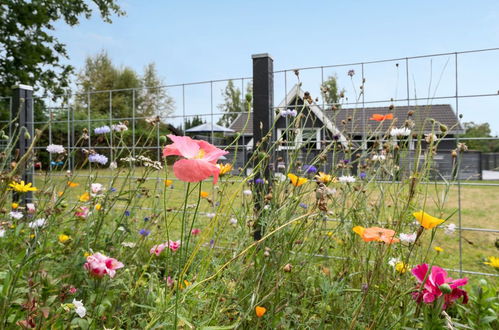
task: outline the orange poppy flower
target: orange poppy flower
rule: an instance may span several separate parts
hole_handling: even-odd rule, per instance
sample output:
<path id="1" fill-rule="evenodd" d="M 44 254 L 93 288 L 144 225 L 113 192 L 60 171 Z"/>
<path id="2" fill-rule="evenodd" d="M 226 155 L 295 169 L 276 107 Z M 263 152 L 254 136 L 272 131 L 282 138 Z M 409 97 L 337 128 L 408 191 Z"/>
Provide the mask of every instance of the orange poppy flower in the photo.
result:
<path id="1" fill-rule="evenodd" d="M 68 180 L 67 185 L 72 188 L 77 187 L 81 184 L 75 182 L 69 181 Z"/>
<path id="2" fill-rule="evenodd" d="M 374 241 L 379 242 L 383 242 L 386 244 L 390 244 L 395 243 L 401 240 L 394 238 L 395 232 L 394 230 L 377 227 L 363 228 L 365 227 L 357 226 L 352 229 L 356 233 L 366 242 Z"/>
<path id="3" fill-rule="evenodd" d="M 166 179 L 165 181 L 164 179 L 164 183 L 166 187 L 168 187 L 172 185 L 173 183 L 173 181 L 171 180 Z"/>
<path id="4" fill-rule="evenodd" d="M 261 317 L 266 313 L 266 308 L 261 306 L 256 306 L 255 309 L 256 316 L 260 318 Z"/>
<path id="5" fill-rule="evenodd" d="M 372 120 L 380 122 L 386 120 L 392 120 L 394 118 L 392 113 L 390 113 L 385 115 L 379 114 L 373 114 L 370 120 Z"/>
<path id="6" fill-rule="evenodd" d="M 201 191 L 200 193 L 200 197 L 203 198 L 207 198 L 209 195 L 209 193 L 204 191 Z"/>

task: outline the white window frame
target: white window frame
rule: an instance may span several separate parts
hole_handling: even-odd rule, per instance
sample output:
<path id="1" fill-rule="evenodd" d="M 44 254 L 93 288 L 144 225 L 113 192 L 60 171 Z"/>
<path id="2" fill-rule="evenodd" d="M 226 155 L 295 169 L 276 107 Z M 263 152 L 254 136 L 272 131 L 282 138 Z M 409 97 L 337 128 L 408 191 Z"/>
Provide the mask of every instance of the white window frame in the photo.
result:
<path id="1" fill-rule="evenodd" d="M 288 145 L 280 145 L 278 146 L 278 150 L 295 150 L 301 148 L 304 142 L 306 142 L 307 141 L 303 141 L 303 131 L 306 130 L 315 130 L 316 134 L 316 149 L 320 151 L 321 145 L 321 129 L 319 128 L 303 128 L 301 129 L 288 129 L 288 131 L 290 130 L 294 130 L 296 134 L 294 142 L 295 142 L 294 145 L 289 145 L 289 141 L 288 140 Z M 277 136 L 279 141 L 283 141 L 285 140 L 281 138 L 286 130 L 287 129 L 279 128 L 277 130 Z"/>

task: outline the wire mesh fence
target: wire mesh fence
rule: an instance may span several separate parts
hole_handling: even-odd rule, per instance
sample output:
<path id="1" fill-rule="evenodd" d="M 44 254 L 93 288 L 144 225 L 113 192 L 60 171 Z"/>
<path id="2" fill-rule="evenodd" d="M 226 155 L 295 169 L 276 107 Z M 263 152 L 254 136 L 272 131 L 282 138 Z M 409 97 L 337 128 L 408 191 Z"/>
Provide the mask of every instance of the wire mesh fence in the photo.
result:
<path id="1" fill-rule="evenodd" d="M 272 120 L 271 133 L 273 143 L 271 169 L 277 173 L 285 171 L 292 162 L 309 164 L 322 155 L 327 146 L 338 144 L 356 150 L 347 154 L 343 151 L 328 152 L 320 166 L 324 172 L 333 172 L 341 161 L 352 162 L 352 174 L 361 175 L 363 160 L 382 156 L 382 146 L 393 142 L 394 137 L 382 132 L 401 128 L 410 121 L 413 132 L 421 136 L 432 134 L 439 138 L 440 146 L 436 151 L 430 179 L 422 184 L 451 187 L 451 201 L 458 211 L 453 218 L 457 225 L 458 264 L 451 270 L 463 273 L 499 276 L 485 271 L 478 263 L 469 269 L 463 268 L 463 256 L 468 254 L 483 258 L 485 253 L 495 251 L 499 230 L 492 209 L 496 204 L 499 182 L 498 153 L 479 151 L 481 144 L 498 142 L 499 138 L 490 136 L 463 136 L 465 128 L 462 122 L 488 120 L 492 123 L 499 104 L 499 93 L 497 84 L 499 48 L 361 62 L 277 70 L 272 74 L 274 104 L 267 112 Z M 233 174 L 243 176 L 251 172 L 252 153 L 258 144 L 253 132 L 257 125 L 249 97 L 254 82 L 252 76 L 150 87 L 96 91 L 83 91 L 47 97 L 33 97 L 34 120 L 29 123 L 43 132 L 34 148 L 35 157 L 27 170 L 35 173 L 35 180 L 46 172 L 63 177 L 67 171 L 83 171 L 99 167 L 102 177 L 113 177 L 113 171 L 132 157 L 146 157 L 152 161 L 163 162 L 162 153 L 167 134 L 187 135 L 210 142 L 230 152 L 225 158 L 234 165 Z M 418 155 L 414 146 L 418 141 L 414 133 L 394 138 L 406 141 L 409 151 L 400 161 L 410 175 Z M 2 112 L 1 125 L 7 127 L 12 137 L 13 125 L 9 125 L 17 113 L 12 97 L 1 97 L 0 102 Z M 48 145 L 63 145 L 71 156 L 64 160 L 44 151 Z M 407 177 L 386 175 L 375 178 L 379 183 L 398 184 Z M 310 114 L 300 127 L 292 127 L 295 116 L 306 107 Z M 372 120 L 378 114 L 391 114 L 396 120 L 389 122 Z M 490 63 L 488 72 L 477 72 L 477 62 Z M 484 194 L 491 200 L 490 205 L 475 200 Z M 470 145 L 469 151 L 457 153 L 463 142 Z M 163 181 L 164 177 L 159 174 L 147 180 Z M 94 162 L 89 161 L 89 155 L 99 155 Z M 423 148 L 429 148 L 429 143 L 423 142 Z M 253 94 L 253 103 L 260 95 Z M 428 118 L 437 119 L 438 123 L 432 122 Z M 232 180 L 241 180 L 235 175 Z M 327 219 L 334 222 L 342 219 Z"/>

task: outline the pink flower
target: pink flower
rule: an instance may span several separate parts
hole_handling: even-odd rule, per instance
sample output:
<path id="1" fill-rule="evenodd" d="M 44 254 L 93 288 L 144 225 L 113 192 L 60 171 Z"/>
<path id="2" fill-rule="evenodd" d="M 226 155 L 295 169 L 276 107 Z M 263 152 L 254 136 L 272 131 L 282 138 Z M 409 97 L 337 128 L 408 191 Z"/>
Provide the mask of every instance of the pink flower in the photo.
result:
<path id="1" fill-rule="evenodd" d="M 77 288 L 75 288 L 75 287 L 71 285 L 69 289 L 69 293 L 74 294 L 77 292 Z"/>
<path id="2" fill-rule="evenodd" d="M 167 284 L 167 285 L 169 288 L 173 288 L 173 287 L 175 283 L 175 282 L 169 275 L 166 280 Z"/>
<path id="3" fill-rule="evenodd" d="M 116 273 L 116 269 L 119 269 L 125 266 L 120 262 L 114 258 L 110 258 L 100 253 L 96 253 L 87 257 L 87 262 L 84 264 L 84 268 L 88 270 L 92 276 L 96 277 L 101 278 L 106 274 L 113 278 Z"/>
<path id="4" fill-rule="evenodd" d="M 165 157 L 174 155 L 184 157 L 174 163 L 173 170 L 176 177 L 181 180 L 187 182 L 198 182 L 206 179 L 212 175 L 214 178 L 213 182 L 217 184 L 219 173 L 219 169 L 216 165 L 217 160 L 228 152 L 220 149 L 205 141 L 192 139 L 186 136 L 167 135 L 174 142 L 163 149 L 163 156 Z"/>
<path id="5" fill-rule="evenodd" d="M 100 194 L 104 189 L 103 185 L 99 183 L 92 183 L 91 186 L 91 191 L 93 196 Z"/>
<path id="6" fill-rule="evenodd" d="M 27 203 L 26 206 L 28 213 L 31 213 L 32 214 L 36 212 L 36 208 L 34 203 Z"/>
<path id="7" fill-rule="evenodd" d="M 164 249 L 165 249 L 167 245 L 166 243 L 161 243 L 163 244 L 154 245 L 150 250 L 150 254 L 156 254 L 156 256 L 159 256 Z"/>
<path id="8" fill-rule="evenodd" d="M 89 213 L 89 209 L 88 207 L 80 206 L 76 212 L 75 211 L 75 216 L 83 219 L 87 218 Z"/>
<path id="9" fill-rule="evenodd" d="M 428 304 L 432 303 L 441 296 L 444 295 L 445 302 L 442 309 L 446 309 L 448 306 L 461 297 L 463 297 L 463 303 L 466 304 L 468 300 L 467 292 L 458 287 L 463 286 L 468 282 L 468 278 L 457 279 L 453 279 L 447 276 L 447 272 L 443 269 L 437 266 L 432 266 L 431 273 L 428 274 L 429 270 L 428 264 L 421 264 L 412 269 L 412 272 L 420 284 L 415 292 L 412 293 L 415 300 L 420 303 L 421 302 Z M 421 284 L 423 287 L 421 290 Z"/>
<path id="10" fill-rule="evenodd" d="M 174 241 L 170 240 L 169 242 L 169 246 L 170 250 L 172 250 L 174 252 L 180 248 L 181 242 L 180 240 Z"/>
<path id="11" fill-rule="evenodd" d="M 193 230 L 192 228 L 191 235 L 195 236 L 200 234 L 201 232 L 202 231 L 198 228 L 194 228 Z"/>

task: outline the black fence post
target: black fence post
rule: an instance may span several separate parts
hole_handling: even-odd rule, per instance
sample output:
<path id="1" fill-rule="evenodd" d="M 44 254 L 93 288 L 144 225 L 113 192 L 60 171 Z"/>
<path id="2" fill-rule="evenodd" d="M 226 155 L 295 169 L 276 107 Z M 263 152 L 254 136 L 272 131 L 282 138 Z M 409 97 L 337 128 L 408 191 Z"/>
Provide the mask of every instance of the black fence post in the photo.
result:
<path id="1" fill-rule="evenodd" d="M 272 135 L 270 131 L 273 120 L 273 92 L 274 86 L 273 77 L 273 60 L 269 54 L 264 53 L 252 55 L 253 65 L 253 149 L 254 153 L 253 157 L 254 184 L 254 192 L 253 196 L 256 221 L 254 228 L 253 236 L 255 240 L 261 239 L 264 233 L 264 225 L 260 216 L 265 204 L 265 196 L 271 192 L 271 175 L 269 166 L 271 158 L 268 151 Z"/>
<path id="2" fill-rule="evenodd" d="M 19 136 L 17 148 L 17 161 L 23 157 L 27 152 L 34 136 L 33 96 L 33 87 L 31 86 L 19 84 L 12 87 L 13 89 L 12 118 L 18 118 L 13 124 L 19 126 Z M 22 172 L 22 180 L 26 183 L 33 183 L 33 168 L 32 159 L 28 159 L 21 170 Z M 24 204 L 25 203 L 33 201 L 33 192 L 27 192 L 22 195 Z M 19 200 L 19 196 L 15 194 L 13 195 L 14 200 Z"/>

